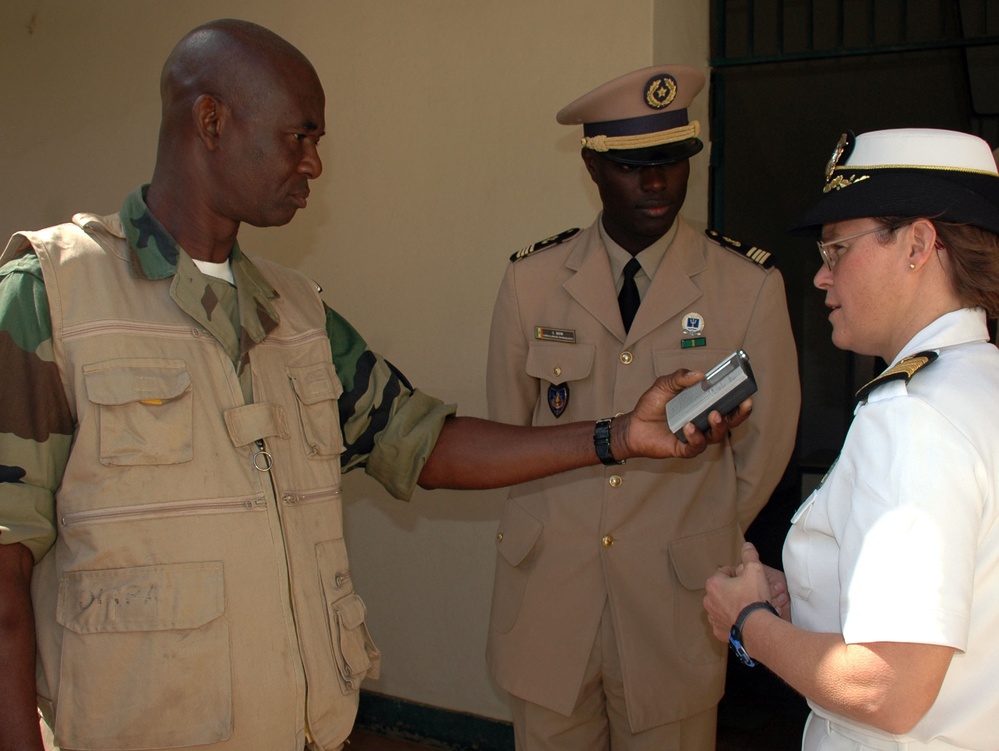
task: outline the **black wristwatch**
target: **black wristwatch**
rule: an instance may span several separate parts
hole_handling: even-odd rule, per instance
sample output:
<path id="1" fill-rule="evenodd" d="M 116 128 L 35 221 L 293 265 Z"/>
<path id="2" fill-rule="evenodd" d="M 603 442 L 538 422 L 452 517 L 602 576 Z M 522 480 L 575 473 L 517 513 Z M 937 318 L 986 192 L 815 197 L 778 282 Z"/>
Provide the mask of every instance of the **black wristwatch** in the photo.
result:
<path id="1" fill-rule="evenodd" d="M 780 617 L 778 612 L 772 604 L 766 601 L 755 602 L 745 607 L 739 614 L 730 632 L 729 638 L 729 642 L 732 649 L 743 664 L 749 667 L 753 667 L 757 664 L 748 654 L 742 643 L 743 639 L 742 630 L 747 617 L 756 610 L 763 609 L 769 610 L 774 615 Z"/>
<path id="2" fill-rule="evenodd" d="M 610 443 L 610 431 L 613 418 L 605 418 L 596 421 L 594 432 L 594 446 L 597 456 L 604 465 L 617 465 L 624 464 L 625 460 L 615 460 L 612 454 Z"/>

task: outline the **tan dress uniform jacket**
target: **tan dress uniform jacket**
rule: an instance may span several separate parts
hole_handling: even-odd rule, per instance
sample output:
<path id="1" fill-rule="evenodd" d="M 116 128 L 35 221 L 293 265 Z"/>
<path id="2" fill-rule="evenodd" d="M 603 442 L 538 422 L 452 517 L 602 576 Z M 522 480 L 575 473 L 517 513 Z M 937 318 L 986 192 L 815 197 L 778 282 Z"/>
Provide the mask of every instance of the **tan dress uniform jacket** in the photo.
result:
<path id="1" fill-rule="evenodd" d="M 497 535 L 498 553 L 487 657 L 496 682 L 513 695 L 567 715 L 573 710 L 605 601 L 609 600 L 622 666 L 631 729 L 638 732 L 710 709 L 723 695 L 725 646 L 713 638 L 702 604 L 704 582 L 720 565 L 736 563 L 744 531 L 768 499 L 785 468 L 794 443 L 800 398 L 796 356 L 781 275 L 707 239 L 678 217 L 679 229 L 653 278 L 627 337 L 622 325 L 607 253 L 596 224 L 566 241 L 511 263 L 499 292 L 492 323 L 488 373 L 489 417 L 525 426 L 604 418 L 630 409 L 655 378 L 681 367 L 706 371 L 739 347 L 747 350 L 759 385 L 751 418 L 733 432 L 730 441 L 710 447 L 695 460 L 632 459 L 622 466 L 596 466 L 517 486 L 511 492 Z M 691 311 L 703 317 L 706 345 L 681 349 L 683 321 Z M 570 389 L 566 409 L 557 419 L 548 403 L 548 385 L 563 383 Z M 536 326 L 560 330 L 565 341 L 537 338 Z"/>
<path id="2" fill-rule="evenodd" d="M 259 258 L 255 262 L 267 284 L 240 279 L 240 287 L 268 309 L 275 326 L 250 355 L 254 402 L 247 405 L 233 368 L 212 338 L 174 302 L 171 280 L 138 280 L 131 274 L 119 217 L 80 217 L 79 222 L 21 236 L 36 249 L 49 293 L 54 352 L 79 429 L 58 495 L 59 533 L 55 546 L 38 564 L 33 581 L 39 652 L 39 700 L 62 747 L 75 749 L 168 748 L 302 750 L 305 722 L 319 749 L 338 748 L 351 729 L 361 680 L 378 665 L 364 622 L 365 606 L 354 592 L 343 539 L 339 458 L 343 447 L 336 402 L 343 389 L 332 366 L 323 307 L 314 285 L 300 275 Z"/>

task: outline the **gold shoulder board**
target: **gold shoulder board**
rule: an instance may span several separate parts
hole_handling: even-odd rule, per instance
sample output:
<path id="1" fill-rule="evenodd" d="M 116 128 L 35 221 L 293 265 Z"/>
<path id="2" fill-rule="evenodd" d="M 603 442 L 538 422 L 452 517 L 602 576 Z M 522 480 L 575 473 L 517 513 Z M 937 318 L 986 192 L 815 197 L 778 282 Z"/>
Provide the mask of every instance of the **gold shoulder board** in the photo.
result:
<path id="1" fill-rule="evenodd" d="M 510 256 L 510 261 L 516 261 L 542 250 L 553 247 L 569 239 L 579 232 L 580 228 L 570 228 L 558 234 L 537 242 L 518 251 Z"/>
<path id="2" fill-rule="evenodd" d="M 938 353 L 934 351 L 925 351 L 904 358 L 895 365 L 884 372 L 861 388 L 855 396 L 858 401 L 862 400 L 874 389 L 886 382 L 894 380 L 903 380 L 907 383 L 916 372 L 937 359 Z"/>
<path id="3" fill-rule="evenodd" d="M 754 246 L 750 246 L 722 235 L 718 232 L 708 228 L 705 233 L 708 237 L 720 245 L 765 268 L 770 268 L 774 265 L 769 252 Z"/>

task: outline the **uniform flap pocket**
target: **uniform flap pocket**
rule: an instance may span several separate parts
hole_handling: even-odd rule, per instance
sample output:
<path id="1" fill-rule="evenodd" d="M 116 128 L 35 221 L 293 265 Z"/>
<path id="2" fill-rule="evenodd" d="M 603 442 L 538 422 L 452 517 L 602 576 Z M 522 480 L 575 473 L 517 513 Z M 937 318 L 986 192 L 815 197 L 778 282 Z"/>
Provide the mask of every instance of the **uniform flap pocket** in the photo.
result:
<path id="1" fill-rule="evenodd" d="M 653 355 L 654 367 L 656 377 L 668 375 L 681 368 L 692 371 L 699 371 L 706 373 L 732 354 L 732 350 L 727 350 L 700 348 L 690 348 L 678 350 L 674 349 L 666 350 L 654 350 Z"/>
<path id="2" fill-rule="evenodd" d="M 348 629 L 355 629 L 364 623 L 366 608 L 360 596 L 356 594 L 350 594 L 334 603 L 332 607 L 336 615 L 338 621 L 344 627 Z"/>
<path id="3" fill-rule="evenodd" d="M 88 398 L 94 404 L 110 406 L 140 402 L 156 404 L 175 399 L 190 389 L 191 377 L 183 360 L 131 359 L 114 361 L 85 366 L 83 370 Z"/>
<path id="4" fill-rule="evenodd" d="M 735 565 L 740 559 L 741 536 L 737 525 L 733 524 L 716 530 L 671 541 L 668 546 L 671 563 L 681 584 L 688 590 L 699 590 L 704 588 L 706 580 L 717 571 L 718 567 L 724 565 Z"/>
<path id="5" fill-rule="evenodd" d="M 223 414 L 227 429 L 234 446 L 240 447 L 248 445 L 259 439 L 275 436 L 287 439 L 290 435 L 284 409 L 279 404 L 265 403 L 255 403 L 225 410 Z"/>
<path id="6" fill-rule="evenodd" d="M 309 405 L 324 401 L 337 400 L 342 393 L 343 389 L 331 363 L 319 363 L 315 365 L 303 367 L 290 367 L 286 369 L 287 374 L 300 401 L 305 404 Z"/>
<path id="7" fill-rule="evenodd" d="M 549 343 L 530 342 L 525 368 L 527 375 L 556 384 L 565 382 L 582 380 L 590 375 L 595 357 L 595 346 L 590 344 Z"/>
<path id="8" fill-rule="evenodd" d="M 516 566 L 520 565 L 534 547 L 544 528 L 543 523 L 525 511 L 518 505 L 510 503 L 502 520 L 497 537 L 497 549 L 510 565 Z"/>
<path id="9" fill-rule="evenodd" d="M 114 569 L 67 572 L 60 579 L 56 619 L 59 624 L 79 634 L 197 628 L 220 617 L 225 610 L 223 564 L 219 561 Z"/>

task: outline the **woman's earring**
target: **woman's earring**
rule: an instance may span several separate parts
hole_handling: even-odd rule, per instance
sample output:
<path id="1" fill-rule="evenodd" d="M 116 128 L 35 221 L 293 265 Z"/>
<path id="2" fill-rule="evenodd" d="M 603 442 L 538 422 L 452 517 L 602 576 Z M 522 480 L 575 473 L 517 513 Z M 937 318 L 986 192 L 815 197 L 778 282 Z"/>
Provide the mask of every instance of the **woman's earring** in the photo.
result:
<path id="1" fill-rule="evenodd" d="M 909 266 L 910 270 L 914 270 L 916 268 L 914 264 L 912 263 L 910 263 Z"/>

